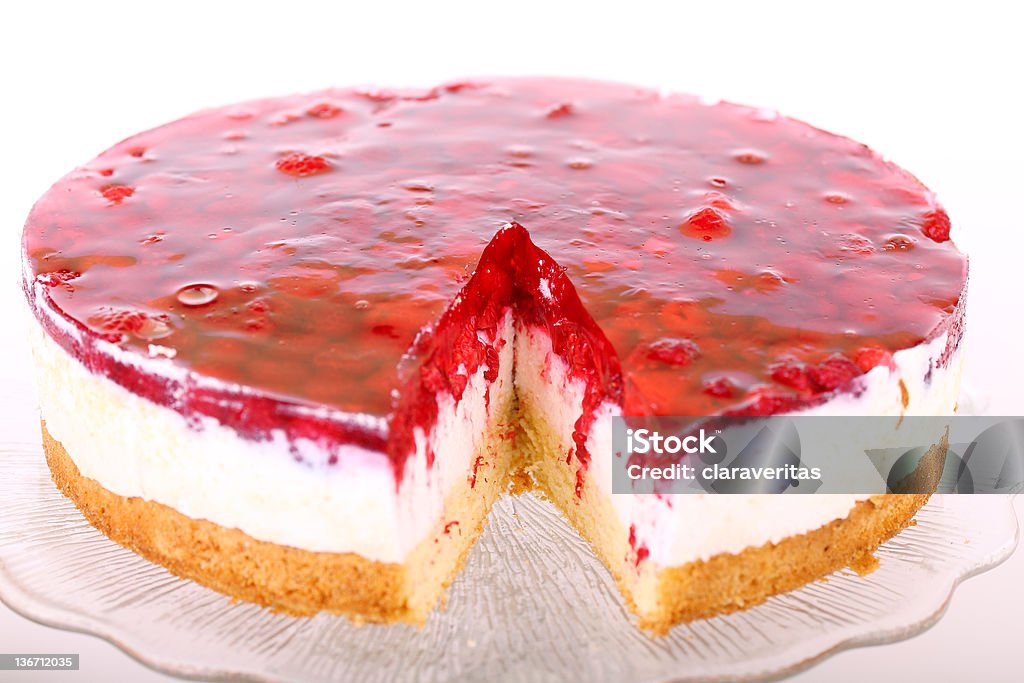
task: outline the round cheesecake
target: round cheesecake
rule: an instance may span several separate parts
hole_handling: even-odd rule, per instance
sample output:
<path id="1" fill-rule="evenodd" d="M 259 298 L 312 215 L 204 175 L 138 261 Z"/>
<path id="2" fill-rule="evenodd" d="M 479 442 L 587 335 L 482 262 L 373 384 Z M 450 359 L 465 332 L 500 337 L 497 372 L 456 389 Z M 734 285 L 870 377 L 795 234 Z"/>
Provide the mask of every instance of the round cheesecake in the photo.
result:
<path id="1" fill-rule="evenodd" d="M 24 287 L 31 309 L 45 451 L 56 483 L 103 533 L 170 570 L 233 596 L 299 615 L 326 610 L 369 621 L 422 623 L 459 570 L 497 496 L 533 488 L 561 509 L 607 565 L 642 627 L 661 633 L 681 621 L 742 608 L 846 566 L 866 567 L 876 546 L 906 526 L 928 496 L 715 496 L 612 493 L 612 418 L 624 415 L 949 415 L 959 392 L 967 261 L 949 240 L 949 217 L 919 180 L 859 144 L 764 110 L 607 83 L 559 79 L 501 79 L 456 83 L 424 91 L 332 90 L 208 110 L 127 139 L 57 182 L 33 208 L 24 231 Z"/>

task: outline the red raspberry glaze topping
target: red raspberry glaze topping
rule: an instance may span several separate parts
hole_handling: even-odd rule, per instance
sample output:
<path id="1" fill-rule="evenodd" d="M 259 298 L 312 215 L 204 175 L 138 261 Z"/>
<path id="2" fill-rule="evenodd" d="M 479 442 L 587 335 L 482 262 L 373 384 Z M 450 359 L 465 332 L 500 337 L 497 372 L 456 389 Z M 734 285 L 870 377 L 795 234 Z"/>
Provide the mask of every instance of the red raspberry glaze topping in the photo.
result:
<path id="1" fill-rule="evenodd" d="M 319 174 L 330 170 L 331 166 L 324 158 L 300 153 L 292 153 L 278 160 L 276 164 L 276 168 L 283 173 L 298 177 L 302 177 Z"/>
<path id="2" fill-rule="evenodd" d="M 119 204 L 126 199 L 134 194 L 134 188 L 123 185 L 112 184 L 104 187 L 99 192 L 108 200 L 110 204 Z"/>
<path id="3" fill-rule="evenodd" d="M 556 79 L 509 79 L 409 92 L 334 91 L 258 101 L 197 114 L 122 142 L 58 182 L 33 208 L 23 236 L 34 306 L 53 337 L 90 367 L 137 393 L 189 415 L 214 417 L 257 439 L 275 428 L 329 445 L 346 440 L 391 450 L 400 467 L 413 425 L 430 425 L 436 389 L 460 395 L 467 379 L 452 367 L 492 367 L 499 350 L 488 335 L 511 305 L 527 323 L 548 327 L 563 358 L 602 397 L 623 401 L 629 412 L 688 415 L 792 410 L 843 388 L 875 365 L 891 365 L 891 354 L 948 330 L 953 345 L 960 333 L 966 261 L 949 240 L 949 218 L 920 182 L 855 142 L 759 110 L 619 85 Z M 176 354 L 165 377 L 147 374 L 99 341 L 145 357 L 154 341 Z M 344 414 L 391 415 L 388 429 L 362 418 Z M 428 323 L 401 371 L 395 368 Z M 78 333 L 52 323 L 54 315 L 67 319 Z M 577 446 L 580 452 L 588 425 L 579 424 Z"/>
<path id="4" fill-rule="evenodd" d="M 459 400 L 467 384 L 468 376 L 461 368 L 474 372 L 483 365 L 488 368 L 487 380 L 497 378 L 498 326 L 510 308 L 522 325 L 542 328 L 551 336 L 553 348 L 559 349 L 573 376 L 587 383 L 584 411 L 574 430 L 575 455 L 585 469 L 590 459 L 585 444 L 595 409 L 607 399 L 621 404 L 623 396 L 621 367 L 612 346 L 584 308 L 570 280 L 550 255 L 535 246 L 523 226 L 513 223 L 501 229 L 484 250 L 474 274 L 435 325 L 420 335 L 403 364 L 416 370 L 406 376 L 392 422 L 391 452 L 398 458 L 412 451 L 414 426 L 434 424 L 437 414 L 436 392 L 446 391 Z"/>

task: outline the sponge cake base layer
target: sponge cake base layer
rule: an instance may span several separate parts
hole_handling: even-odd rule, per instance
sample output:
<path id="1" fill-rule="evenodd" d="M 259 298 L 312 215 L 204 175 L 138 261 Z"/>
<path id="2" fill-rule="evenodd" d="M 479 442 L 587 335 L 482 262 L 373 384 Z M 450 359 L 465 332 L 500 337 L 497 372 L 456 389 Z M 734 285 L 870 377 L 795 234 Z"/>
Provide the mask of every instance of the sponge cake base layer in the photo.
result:
<path id="1" fill-rule="evenodd" d="M 912 524 L 915 513 L 929 500 L 929 494 L 879 495 L 856 503 L 848 515 L 810 531 L 746 549 L 738 553 L 720 553 L 708 558 L 671 566 L 658 566 L 648 560 L 638 559 L 625 523 L 620 519 L 610 498 L 588 477 L 579 497 L 573 494 L 575 471 L 561 454 L 564 450 L 549 423 L 525 403 L 521 403 L 523 428 L 531 474 L 540 492 L 559 508 L 611 572 L 641 628 L 660 636 L 676 624 L 748 608 L 780 593 L 790 591 L 848 566 L 864 574 L 878 565 L 872 554 L 882 543 Z M 944 454 L 948 446 L 945 438 L 933 448 Z"/>
<path id="2" fill-rule="evenodd" d="M 92 479 L 82 476 L 65 447 L 48 433 L 44 420 L 42 424 L 43 444 L 52 478 L 63 494 L 72 500 L 92 525 L 116 542 L 181 577 L 192 580 L 227 595 L 296 616 L 312 615 L 322 611 L 346 615 L 355 622 L 406 622 L 421 625 L 465 563 L 470 548 L 483 531 L 487 512 L 506 485 L 505 477 L 479 477 L 472 488 L 468 483 L 454 487 L 445 504 L 448 513 L 431 535 L 421 542 L 403 563 L 376 562 L 353 553 L 314 552 L 255 539 L 240 530 L 189 517 L 161 503 L 114 494 Z M 509 449 L 500 447 L 493 457 L 507 458 Z M 506 472 L 508 465 L 498 463 L 498 472 Z"/>
<path id="3" fill-rule="evenodd" d="M 346 615 L 355 622 L 422 624 L 462 568 L 473 544 L 483 531 L 489 506 L 509 487 L 508 472 L 515 491 L 535 488 L 558 507 L 610 570 L 641 627 L 654 634 L 664 634 L 675 624 L 743 609 L 847 567 L 866 572 L 876 566 L 872 553 L 884 542 L 912 523 L 913 516 L 928 501 L 929 495 L 882 495 L 857 503 L 849 515 L 806 533 L 756 547 L 666 568 L 639 560 L 608 496 L 589 483 L 577 499 L 569 482 L 576 472 L 551 450 L 558 442 L 546 421 L 525 408 L 521 418 L 526 442 L 519 452 L 496 437 L 495 476 L 454 488 L 445 506 L 449 513 L 403 563 L 376 562 L 354 553 L 314 552 L 254 539 L 239 530 L 187 516 L 160 503 L 115 494 L 82 475 L 62 444 L 51 436 L 42 422 L 43 443 L 53 480 L 93 526 L 118 543 L 177 574 L 228 595 L 300 617 L 323 611 Z"/>

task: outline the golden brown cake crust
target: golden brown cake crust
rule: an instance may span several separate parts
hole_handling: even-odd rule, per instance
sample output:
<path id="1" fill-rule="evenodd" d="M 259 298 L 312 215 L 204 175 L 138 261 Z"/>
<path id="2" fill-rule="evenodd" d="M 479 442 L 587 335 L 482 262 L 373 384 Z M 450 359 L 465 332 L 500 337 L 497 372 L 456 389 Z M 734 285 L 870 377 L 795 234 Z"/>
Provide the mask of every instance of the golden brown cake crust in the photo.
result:
<path id="1" fill-rule="evenodd" d="M 879 495 L 858 503 L 846 518 L 836 520 L 811 532 L 745 550 L 737 554 L 721 554 L 708 559 L 662 570 L 658 578 L 659 612 L 641 617 L 640 627 L 662 635 L 677 623 L 733 612 L 761 603 L 773 595 L 792 590 L 845 567 L 850 567 L 859 573 L 867 573 L 878 565 L 872 554 L 882 543 L 912 524 L 912 518 L 929 498 L 929 494 Z"/>
<path id="2" fill-rule="evenodd" d="M 774 595 L 792 590 L 846 567 L 865 575 L 878 566 L 873 554 L 881 544 L 913 523 L 913 517 L 928 500 L 931 494 L 881 494 L 857 503 L 845 518 L 838 519 L 807 533 L 733 553 L 722 553 L 709 558 L 671 567 L 651 567 L 637 560 L 634 549 L 626 545 L 624 532 L 606 497 L 597 491 L 591 479 L 586 481 L 580 498 L 571 495 L 574 468 L 549 450 L 558 441 L 540 415 L 521 404 L 525 447 L 533 450 L 534 476 L 539 491 L 557 506 L 610 570 L 631 611 L 637 615 L 639 626 L 654 635 L 663 635 L 676 624 L 733 612 L 759 604 Z M 917 490 L 935 490 L 942 470 L 934 464 L 944 458 L 948 448 L 948 433 L 929 449 L 922 462 L 929 465 L 915 483 Z"/>
<path id="3" fill-rule="evenodd" d="M 241 531 L 188 517 L 160 503 L 115 494 L 82 475 L 62 445 L 51 436 L 42 422 L 43 445 L 54 482 L 92 524 L 111 539 L 181 577 L 191 579 L 230 596 L 301 617 L 324 611 L 346 615 L 355 621 L 423 623 L 425 612 L 409 605 L 409 587 L 415 580 L 402 564 L 373 561 L 353 553 L 313 552 L 254 539 Z M 657 611 L 638 614 L 640 626 L 653 634 L 665 634 L 674 624 L 744 609 L 845 567 L 868 570 L 875 566 L 871 555 L 882 543 L 911 524 L 913 516 L 928 501 L 929 495 L 883 495 L 858 503 L 846 518 L 836 520 L 814 531 L 733 554 L 725 553 L 708 559 L 657 571 Z M 637 611 L 625 567 L 609 566 L 633 611 Z M 570 515 L 575 527 L 594 545 L 594 531 L 577 515 Z M 512 478 L 515 492 L 533 487 L 522 474 Z M 461 552 L 452 576 L 462 569 L 472 539 Z M 595 546 L 597 553 L 608 564 L 608 549 Z M 473 541 L 483 531 L 481 527 L 469 531 Z"/>
<path id="4" fill-rule="evenodd" d="M 178 576 L 190 579 L 230 596 L 298 616 L 312 615 L 322 610 L 347 615 L 358 621 L 391 622 L 400 621 L 421 622 L 423 618 L 408 608 L 406 570 L 404 565 L 372 561 L 356 554 L 314 552 L 257 540 L 237 529 L 227 528 L 205 520 L 192 519 L 160 503 L 117 495 L 81 474 L 61 443 L 53 439 L 42 422 L 43 443 L 52 478 L 61 491 L 76 504 L 88 521 L 111 539 L 151 561 L 162 565 Z"/>

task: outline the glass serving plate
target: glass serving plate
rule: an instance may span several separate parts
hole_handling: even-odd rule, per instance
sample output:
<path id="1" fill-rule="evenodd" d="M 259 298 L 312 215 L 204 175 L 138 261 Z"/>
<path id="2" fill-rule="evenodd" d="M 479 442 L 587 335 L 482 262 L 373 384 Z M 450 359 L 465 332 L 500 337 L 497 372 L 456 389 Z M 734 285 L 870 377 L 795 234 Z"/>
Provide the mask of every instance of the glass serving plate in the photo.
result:
<path id="1" fill-rule="evenodd" d="M 608 572 L 551 505 L 530 495 L 502 499 L 492 511 L 486 532 L 471 552 L 466 568 L 449 590 L 446 609 L 434 612 L 423 630 L 405 626 L 353 626 L 340 617 L 293 618 L 235 601 L 172 574 L 118 546 L 91 527 L 51 483 L 40 445 L 31 441 L 0 445 L 0 598 L 20 614 L 48 625 L 99 635 L 154 669 L 185 677 L 266 681 L 394 680 L 416 674 L 417 680 L 573 680 L 693 681 L 772 678 L 794 672 L 842 649 L 903 639 L 924 630 L 941 616 L 957 583 L 1008 558 L 1017 543 L 1017 524 L 1009 496 L 937 496 L 917 515 L 918 522 L 879 549 L 880 568 L 863 578 L 848 569 L 743 612 L 679 626 L 664 638 L 650 639 L 635 627 Z"/>

